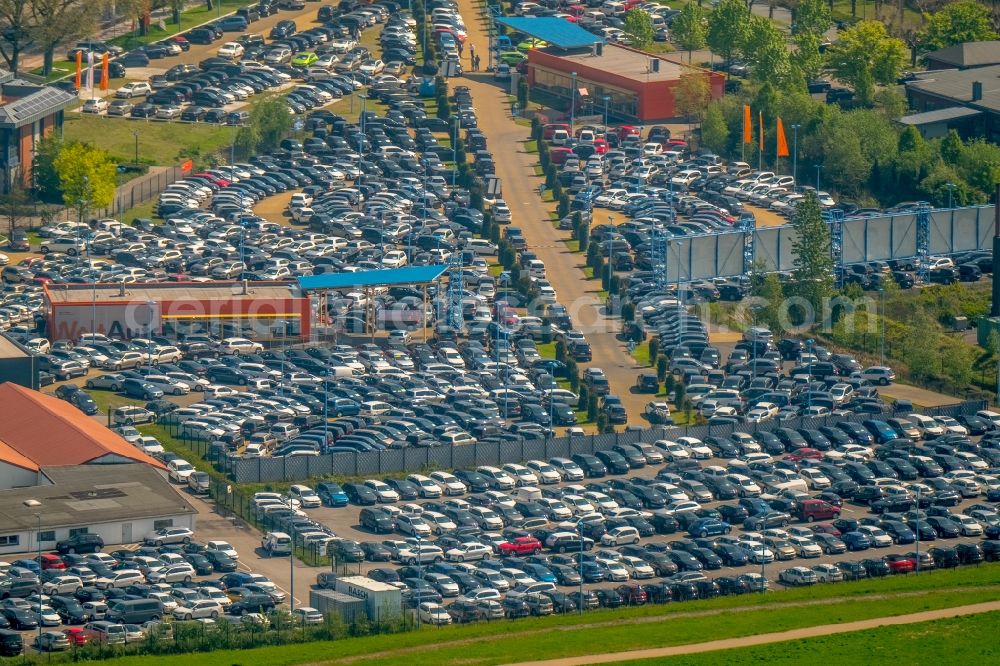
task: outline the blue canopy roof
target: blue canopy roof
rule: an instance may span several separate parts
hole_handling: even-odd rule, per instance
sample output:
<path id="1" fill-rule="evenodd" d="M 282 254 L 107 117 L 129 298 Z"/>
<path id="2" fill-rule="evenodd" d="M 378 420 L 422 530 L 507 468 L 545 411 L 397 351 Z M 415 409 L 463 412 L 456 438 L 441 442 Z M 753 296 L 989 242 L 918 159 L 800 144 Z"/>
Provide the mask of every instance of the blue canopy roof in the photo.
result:
<path id="1" fill-rule="evenodd" d="M 395 286 L 428 283 L 437 279 L 450 267 L 446 265 L 430 265 L 426 266 L 413 266 L 394 269 L 384 269 L 354 272 L 332 273 L 310 276 L 298 277 L 299 287 L 304 290 L 326 290 L 350 288 L 358 288 L 374 286 Z"/>
<path id="2" fill-rule="evenodd" d="M 566 49 L 589 47 L 596 43 L 600 43 L 604 40 L 574 23 L 562 18 L 554 17 L 506 17 L 494 19 L 499 23 L 530 36 L 544 41 L 555 47 Z"/>

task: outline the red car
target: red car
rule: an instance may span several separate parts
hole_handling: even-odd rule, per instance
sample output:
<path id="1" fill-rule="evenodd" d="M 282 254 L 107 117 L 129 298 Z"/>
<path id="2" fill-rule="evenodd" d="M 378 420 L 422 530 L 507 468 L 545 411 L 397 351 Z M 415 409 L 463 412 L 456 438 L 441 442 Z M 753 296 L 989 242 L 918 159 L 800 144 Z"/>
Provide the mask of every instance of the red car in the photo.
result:
<path id="1" fill-rule="evenodd" d="M 644 605 L 648 600 L 647 592 L 639 585 L 629 585 L 621 585 L 615 588 L 616 592 L 622 597 L 626 605 L 632 606 L 639 605 Z"/>
<path id="2" fill-rule="evenodd" d="M 609 146 L 605 138 L 596 138 L 593 144 L 597 154 L 606 154 L 609 150 Z"/>
<path id="3" fill-rule="evenodd" d="M 841 531 L 829 523 L 818 523 L 812 525 L 811 528 L 814 532 L 828 534 L 839 538 L 842 534 Z"/>
<path id="4" fill-rule="evenodd" d="M 785 456 L 785 460 L 796 462 L 808 459 L 817 460 L 823 459 L 823 453 L 816 449 L 807 447 L 804 447 L 788 454 Z"/>
<path id="5" fill-rule="evenodd" d="M 40 566 L 42 570 L 62 570 L 67 568 L 65 563 L 59 555 L 48 553 L 50 554 L 43 554 L 38 558 Z"/>
<path id="6" fill-rule="evenodd" d="M 885 558 L 892 573 L 908 573 L 916 570 L 916 563 L 913 558 L 902 554 L 891 554 Z"/>
<path id="7" fill-rule="evenodd" d="M 68 638 L 71 645 L 80 646 L 86 645 L 88 641 L 88 638 L 82 627 L 68 627 L 61 632 Z"/>
<path id="8" fill-rule="evenodd" d="M 531 536 L 520 536 L 510 541 L 499 544 L 500 553 L 503 555 L 531 555 L 541 550 L 543 545 L 539 540 Z"/>

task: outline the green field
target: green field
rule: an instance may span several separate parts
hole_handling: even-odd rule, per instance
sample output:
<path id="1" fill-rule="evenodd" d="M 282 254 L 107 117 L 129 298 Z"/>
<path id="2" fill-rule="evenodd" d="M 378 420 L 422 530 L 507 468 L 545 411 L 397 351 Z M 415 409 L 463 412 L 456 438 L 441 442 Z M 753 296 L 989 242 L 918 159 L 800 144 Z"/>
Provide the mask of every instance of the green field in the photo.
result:
<path id="1" fill-rule="evenodd" d="M 871 666 L 897 664 L 976 664 L 995 663 L 998 658 L 996 627 L 1000 619 L 1000 613 L 993 612 L 960 618 L 951 618 L 901 626 L 893 626 L 838 635 L 782 642 L 775 644 L 673 657 L 617 662 L 621 666 L 650 666 L 654 664 L 666 664 L 670 666 L 728 666 L 732 664 L 766 663 L 770 666 L 793 665 L 814 662 L 819 654 L 824 661 L 839 666 Z"/>
<path id="2" fill-rule="evenodd" d="M 257 3 L 244 0 L 215 0 L 215 6 L 210 12 L 204 4 L 180 13 L 180 24 L 171 23 L 171 16 L 165 19 L 165 30 L 161 30 L 158 25 L 159 21 L 153 21 L 149 27 L 146 36 L 139 36 L 137 31 L 133 31 L 110 40 L 109 41 L 128 50 L 140 45 L 150 44 L 164 39 L 233 12 L 238 8 Z"/>
<path id="3" fill-rule="evenodd" d="M 161 122 L 139 121 L 71 113 L 66 115 L 64 129 L 64 139 L 85 142 L 107 151 L 118 161 L 132 163 L 135 158 L 136 139 L 133 133 L 138 132 L 138 153 L 140 163 L 173 166 L 189 158 L 199 162 L 207 161 L 210 156 L 227 150 L 235 138 L 236 128 L 198 123 L 184 124 Z"/>
<path id="4" fill-rule="evenodd" d="M 1000 565 L 985 566 L 930 574 L 801 589 L 761 596 L 749 596 L 574 615 L 442 628 L 428 628 L 406 633 L 371 636 L 356 639 L 234 651 L 217 651 L 191 658 L 189 662 L 211 666 L 257 663 L 279 666 L 306 663 L 336 663 L 340 659 L 355 664 L 398 664 L 435 666 L 506 663 L 518 657 L 541 659 L 590 654 L 621 648 L 638 649 L 687 644 L 827 624 L 898 615 L 995 600 L 1000 589 Z M 108 662 L 120 666 L 165 665 L 167 657 L 124 657 Z"/>

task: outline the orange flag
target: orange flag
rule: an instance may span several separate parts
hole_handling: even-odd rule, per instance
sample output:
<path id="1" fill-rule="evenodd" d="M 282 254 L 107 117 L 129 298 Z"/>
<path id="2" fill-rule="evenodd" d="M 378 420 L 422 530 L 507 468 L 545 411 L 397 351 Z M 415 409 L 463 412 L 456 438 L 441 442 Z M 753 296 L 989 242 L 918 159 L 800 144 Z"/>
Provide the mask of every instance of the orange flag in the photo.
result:
<path id="1" fill-rule="evenodd" d="M 749 105 L 744 105 L 744 109 L 743 134 L 744 144 L 752 144 L 752 130 L 751 109 Z"/>
<path id="2" fill-rule="evenodd" d="M 762 154 L 765 148 L 764 141 L 764 126 L 763 122 L 762 111 L 759 111 L 759 149 Z"/>
<path id="3" fill-rule="evenodd" d="M 776 139 L 777 143 L 777 157 L 789 157 L 789 151 L 782 121 L 779 116 L 777 119 L 777 127 L 776 131 L 777 135 Z"/>
<path id="4" fill-rule="evenodd" d="M 79 91 L 82 81 L 82 51 L 78 50 L 76 54 L 76 66 L 75 81 L 76 87 Z"/>
<path id="5" fill-rule="evenodd" d="M 102 71 L 100 83 L 100 90 L 104 91 L 108 89 L 109 83 L 109 54 L 104 52 L 102 59 Z"/>

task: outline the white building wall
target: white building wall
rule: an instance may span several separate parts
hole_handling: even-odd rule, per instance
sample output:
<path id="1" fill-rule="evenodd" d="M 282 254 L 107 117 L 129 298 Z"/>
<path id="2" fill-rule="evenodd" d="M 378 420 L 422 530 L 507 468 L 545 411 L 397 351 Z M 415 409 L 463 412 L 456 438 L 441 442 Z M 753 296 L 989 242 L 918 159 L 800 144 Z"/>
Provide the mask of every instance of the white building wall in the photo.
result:
<path id="1" fill-rule="evenodd" d="M 1 461 L 0 461 L 0 490 L 22 487 L 39 485 L 39 472 L 29 470 Z"/>
<path id="2" fill-rule="evenodd" d="M 98 534 L 103 538 L 106 546 L 111 546 L 141 542 L 144 536 L 155 529 L 154 525 L 161 520 L 172 520 L 171 526 L 195 529 L 196 514 L 182 514 L 173 516 L 165 516 L 161 518 L 146 518 L 129 521 L 116 521 L 91 525 L 80 524 L 79 527 L 87 527 L 89 533 Z M 39 544 L 36 540 L 36 529 L 23 532 L 0 532 L 0 536 L 18 534 L 20 538 L 17 546 L 0 546 L 0 555 L 30 554 L 37 552 L 40 545 L 42 551 L 49 551 L 55 548 L 56 541 L 68 538 L 71 527 L 55 529 L 55 539 L 51 541 L 43 541 Z"/>

